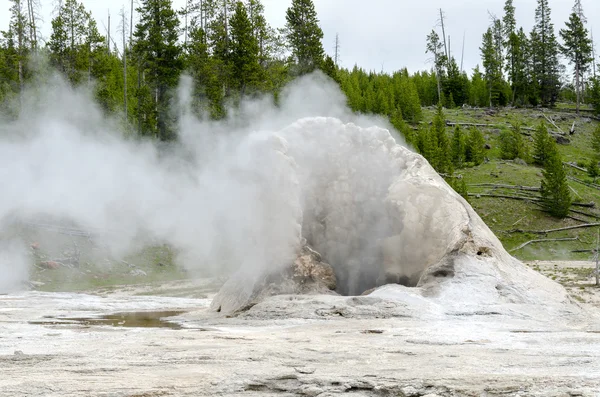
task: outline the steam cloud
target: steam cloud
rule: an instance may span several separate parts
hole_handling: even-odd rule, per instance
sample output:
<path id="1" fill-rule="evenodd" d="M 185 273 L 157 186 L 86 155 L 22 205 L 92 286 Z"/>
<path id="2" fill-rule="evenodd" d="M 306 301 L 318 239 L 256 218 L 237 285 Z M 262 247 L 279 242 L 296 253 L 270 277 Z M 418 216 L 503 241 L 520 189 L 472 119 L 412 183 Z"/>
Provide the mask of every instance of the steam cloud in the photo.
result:
<path id="1" fill-rule="evenodd" d="M 297 80 L 285 89 L 277 107 L 267 98 L 245 102 L 223 122 L 200 121 L 189 112 L 191 81 L 183 77 L 179 90 L 179 143 L 161 147 L 149 141 L 123 138 L 116 120 L 106 118 L 86 90 L 74 90 L 58 77 L 24 94 L 21 117 L 0 127 L 0 179 L 3 189 L 0 199 L 0 231 L 17 219 L 34 219 L 40 216 L 69 220 L 82 229 L 92 230 L 114 255 L 123 255 L 150 241 L 169 243 L 178 254 L 177 261 L 188 269 L 207 274 L 243 268 L 255 273 L 259 267 L 285 265 L 293 256 L 302 236 L 322 236 L 324 231 L 312 230 L 308 220 L 316 218 L 324 207 L 335 207 L 341 199 L 352 203 L 356 181 L 369 181 L 369 190 L 355 193 L 364 196 L 359 213 L 363 225 L 355 239 L 372 236 L 352 252 L 351 248 L 317 247 L 329 253 L 332 261 L 365 260 L 374 254 L 375 238 L 386 233 L 385 215 L 376 198 L 384 194 L 393 171 L 369 145 L 368 139 L 386 140 L 381 129 L 369 130 L 374 124 L 388 126 L 384 120 L 353 115 L 345 106 L 345 97 L 331 80 L 319 73 Z M 0 292 L 25 279 L 30 261 L 24 243 L 0 240 Z M 332 180 L 327 174 L 340 175 L 340 168 L 346 168 L 342 189 L 331 189 L 317 181 Z M 352 147 L 357 139 L 363 139 L 358 154 Z M 358 221 L 352 217 L 340 223 Z"/>

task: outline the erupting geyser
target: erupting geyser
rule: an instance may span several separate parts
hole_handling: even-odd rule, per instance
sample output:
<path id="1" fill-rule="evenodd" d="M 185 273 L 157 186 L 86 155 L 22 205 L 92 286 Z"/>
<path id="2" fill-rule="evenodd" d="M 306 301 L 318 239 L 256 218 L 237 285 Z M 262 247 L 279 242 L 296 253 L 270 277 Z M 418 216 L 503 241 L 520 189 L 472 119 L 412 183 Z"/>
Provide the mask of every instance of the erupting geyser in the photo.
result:
<path id="1" fill-rule="evenodd" d="M 498 240 L 466 201 L 447 185 L 423 157 L 396 143 L 388 131 L 379 127 L 361 128 L 353 124 L 346 124 L 335 118 L 304 118 L 277 133 L 272 149 L 281 155 L 281 161 L 296 163 L 295 172 L 287 175 L 288 180 L 298 180 L 301 197 L 287 202 L 300 204 L 296 221 L 301 226 L 302 236 L 310 246 L 314 247 L 333 268 L 337 277 L 337 292 L 347 295 L 356 295 L 376 287 L 391 283 L 417 288 L 423 296 L 437 297 L 452 305 L 480 310 L 482 306 L 493 306 L 503 303 L 528 303 L 548 305 L 554 308 L 570 302 L 562 287 L 526 267 L 507 253 Z M 273 275 L 285 268 L 285 264 L 263 268 L 250 274 L 244 267 L 226 283 L 214 300 L 212 307 L 218 311 L 230 312 L 245 308 L 263 298 Z M 302 240 L 298 237 L 295 250 L 300 250 Z"/>
<path id="2" fill-rule="evenodd" d="M 176 261 L 193 274 L 203 276 L 235 272 L 216 297 L 212 307 L 223 312 L 234 312 L 276 293 L 336 292 L 343 295 L 356 295 L 389 283 L 405 285 L 415 294 L 469 310 L 498 304 L 529 303 L 550 310 L 566 310 L 569 300 L 563 288 L 526 267 L 506 253 L 501 244 L 464 199 L 454 192 L 423 158 L 397 143 L 385 126 L 387 122 L 349 113 L 341 90 L 321 73 L 299 79 L 282 91 L 278 107 L 267 98 L 243 103 L 226 121 L 199 121 L 184 105 L 192 102 L 190 83 L 184 79 L 180 90 L 179 141 L 164 148 L 150 141 L 123 138 L 117 121 L 107 118 L 85 91 L 74 89 L 57 77 L 23 94 L 20 119 L 0 123 L 0 179 L 4 185 L 0 200 L 0 233 L 16 219 L 44 214 L 57 219 L 66 219 L 86 230 L 93 230 L 97 241 L 116 258 L 149 243 L 168 243 L 177 254 Z M 29 242 L 14 241 L 0 234 L 0 293 L 27 279 Z M 301 285 L 290 283 L 274 288 L 280 275 L 300 273 Z M 374 295 L 401 293 L 403 286 L 377 290 Z"/>

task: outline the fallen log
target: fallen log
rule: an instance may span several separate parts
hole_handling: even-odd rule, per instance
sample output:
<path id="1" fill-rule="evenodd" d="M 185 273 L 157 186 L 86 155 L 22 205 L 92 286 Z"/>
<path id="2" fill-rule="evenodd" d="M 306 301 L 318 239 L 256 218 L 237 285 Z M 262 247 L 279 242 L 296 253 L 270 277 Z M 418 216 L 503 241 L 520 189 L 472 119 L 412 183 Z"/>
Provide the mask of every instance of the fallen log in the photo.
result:
<path id="1" fill-rule="evenodd" d="M 557 126 L 555 122 L 548 117 L 543 113 L 542 114 L 546 120 L 552 124 L 562 135 L 565 135 L 565 133 Z"/>
<path id="2" fill-rule="evenodd" d="M 579 199 L 584 199 L 581 196 L 573 187 L 569 186 L 568 186 L 570 190 L 572 190 Z"/>
<path id="3" fill-rule="evenodd" d="M 588 213 L 585 212 L 572 209 L 569 210 L 569 211 L 574 213 L 590 217 L 598 219 L 600 219 L 600 215 Z"/>
<path id="4" fill-rule="evenodd" d="M 569 176 L 567 176 L 567 179 L 574 181 L 588 187 L 595 189 L 600 190 L 600 185 L 597 185 L 592 183 L 586 182 L 575 177 Z"/>
<path id="5" fill-rule="evenodd" d="M 519 200 L 523 201 L 540 202 L 541 200 L 540 198 L 523 196 L 519 196 L 503 195 L 499 194 L 481 193 L 468 193 L 469 196 L 473 196 L 478 198 L 481 197 L 501 198 Z"/>
<path id="6" fill-rule="evenodd" d="M 571 117 L 573 117 L 573 113 L 575 113 L 578 111 L 574 108 L 560 108 L 562 109 L 557 109 L 553 112 L 558 115 L 565 115 L 565 114 Z M 595 109 L 585 108 L 580 108 L 579 111 L 581 113 L 593 113 Z M 585 117 L 589 117 L 587 116 L 582 116 Z"/>
<path id="7" fill-rule="evenodd" d="M 569 212 L 595 218 L 600 220 L 600 215 L 591 214 L 585 212 L 572 209 L 569 209 Z M 579 218 L 572 216 L 567 216 L 568 218 L 576 220 L 580 222 L 587 223 L 589 223 L 589 221 Z M 534 204 L 542 208 L 542 204 L 538 202 L 534 203 Z M 543 212 L 549 212 L 543 209 L 542 209 Z"/>
<path id="8" fill-rule="evenodd" d="M 474 187 L 486 187 L 499 188 L 510 189 L 528 191 L 534 191 L 539 192 L 541 188 L 532 186 L 510 185 L 502 184 L 484 183 L 480 183 L 478 184 L 470 184 L 467 186 Z"/>
<path id="9" fill-rule="evenodd" d="M 584 219 L 576 217 L 571 215 L 567 215 L 566 218 L 574 220 L 580 222 L 585 223 L 583 224 L 588 223 L 588 221 Z"/>
<path id="10" fill-rule="evenodd" d="M 530 244 L 536 243 L 547 242 L 568 241 L 576 241 L 580 238 L 576 237 L 574 238 L 565 238 L 545 239 L 537 239 L 528 241 L 511 250 L 509 250 L 509 252 L 513 252 L 521 249 Z"/>
<path id="11" fill-rule="evenodd" d="M 474 123 L 456 122 L 446 121 L 446 126 L 451 126 L 449 127 L 456 126 L 463 126 L 474 127 L 493 128 L 503 128 L 504 126 L 497 125 L 493 124 L 479 123 Z"/>
<path id="12" fill-rule="evenodd" d="M 452 127 L 454 126 L 469 127 L 488 128 L 503 129 L 508 129 L 513 128 L 511 125 L 497 124 L 475 123 L 456 122 L 446 121 L 446 126 Z M 529 127 L 520 126 L 521 134 L 530 137 L 532 134 L 523 131 L 531 131 L 529 132 L 535 131 L 535 128 Z M 432 121 L 427 124 L 432 125 Z"/>
<path id="13" fill-rule="evenodd" d="M 537 197 L 527 196 L 517 196 L 497 194 L 485 193 L 468 193 L 469 196 L 473 196 L 477 198 L 482 197 L 501 198 L 519 200 L 523 201 L 538 202 L 542 202 L 541 198 Z M 596 205 L 595 202 L 586 203 L 574 202 L 570 205 L 574 206 L 590 208 L 595 208 Z"/>
<path id="14" fill-rule="evenodd" d="M 588 223 L 581 225 L 571 226 L 560 228 L 544 230 L 530 230 L 514 229 L 506 232 L 509 233 L 519 233 L 540 234 L 548 234 L 550 233 L 571 230 L 585 228 L 596 227 L 600 226 L 600 223 Z"/>
<path id="15" fill-rule="evenodd" d="M 574 202 L 570 205 L 574 206 L 590 208 L 595 208 L 596 206 L 595 202 L 586 203 Z"/>
<path id="16" fill-rule="evenodd" d="M 587 169 L 583 168 L 571 163 L 567 162 L 563 162 L 563 165 L 566 165 L 573 168 L 587 173 Z"/>

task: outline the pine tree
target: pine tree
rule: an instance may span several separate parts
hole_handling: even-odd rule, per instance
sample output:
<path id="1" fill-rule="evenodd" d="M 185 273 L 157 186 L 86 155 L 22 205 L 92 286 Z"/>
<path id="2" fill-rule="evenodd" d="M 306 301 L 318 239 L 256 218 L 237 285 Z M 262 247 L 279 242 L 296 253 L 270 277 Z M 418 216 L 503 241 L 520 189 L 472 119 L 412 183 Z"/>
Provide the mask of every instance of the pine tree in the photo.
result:
<path id="1" fill-rule="evenodd" d="M 598 162 L 596 158 L 594 158 L 589 161 L 587 168 L 588 177 L 589 176 L 595 180 L 599 175 L 600 177 L 600 169 L 598 166 Z"/>
<path id="2" fill-rule="evenodd" d="M 592 44 L 588 32 L 579 16 L 575 12 L 570 15 L 569 20 L 566 24 L 566 29 L 560 29 L 560 35 L 564 41 L 564 45 L 560 47 L 561 51 L 569 60 L 574 67 L 575 85 L 577 98 L 576 103 L 577 112 L 579 115 L 582 87 L 584 74 L 588 69 L 592 61 Z"/>
<path id="3" fill-rule="evenodd" d="M 536 31 L 532 31 L 527 41 L 527 45 L 525 49 L 525 55 L 527 60 L 526 65 L 527 86 L 526 93 L 527 102 L 532 106 L 536 106 L 540 104 L 540 88 L 536 69 L 538 64 L 539 52 L 533 47 L 539 42 Z"/>
<path id="4" fill-rule="evenodd" d="M 466 147 L 465 137 L 460 127 L 461 126 L 456 126 L 453 133 L 451 150 L 452 156 L 452 161 L 455 168 L 460 168 L 464 167 Z"/>
<path id="5" fill-rule="evenodd" d="M 560 68 L 558 56 L 559 54 L 559 47 L 556 38 L 553 25 L 551 21 L 551 10 L 547 0 L 538 0 L 538 5 L 535 12 L 535 24 L 531 36 L 531 44 L 533 67 L 533 77 L 539 87 L 539 99 L 543 105 L 553 106 L 557 100 L 560 88 Z"/>
<path id="6" fill-rule="evenodd" d="M 469 96 L 469 104 L 473 106 L 480 107 L 489 106 L 489 96 L 486 82 L 483 75 L 480 70 L 478 65 L 473 71 Z"/>
<path id="7" fill-rule="evenodd" d="M 575 2 L 572 10 L 579 18 L 584 24 L 587 23 L 587 19 L 584 14 L 583 8 L 581 0 L 575 0 Z"/>
<path id="8" fill-rule="evenodd" d="M 600 78 L 596 77 L 591 79 L 591 87 L 589 91 L 590 99 L 590 101 L 593 107 L 594 107 L 594 111 L 596 115 L 600 116 Z"/>
<path id="9" fill-rule="evenodd" d="M 57 17 L 52 20 L 52 33 L 48 43 L 49 57 L 52 65 L 59 69 L 68 79 L 71 83 L 76 84 L 86 82 L 90 83 L 94 77 L 104 83 L 110 70 L 110 62 L 105 39 L 98 31 L 96 22 L 82 4 L 74 0 L 66 0 L 63 4 Z M 105 96 L 101 95 L 104 107 L 109 108 Z M 104 87 L 98 87 L 101 91 Z"/>
<path id="10" fill-rule="evenodd" d="M 471 163 L 476 166 L 482 164 L 484 160 L 484 150 L 485 140 L 483 135 L 478 128 L 472 127 L 469 131 L 467 142 L 465 150 L 466 151 L 465 156 L 467 162 Z"/>
<path id="11" fill-rule="evenodd" d="M 150 125 L 150 130 L 146 133 L 155 134 L 160 140 L 170 140 L 175 139 L 175 121 L 172 116 L 170 110 L 172 99 L 172 92 L 178 83 L 183 64 L 180 56 L 181 48 L 178 43 L 179 29 L 179 21 L 175 12 L 172 7 L 171 0 L 142 0 L 141 5 L 137 10 L 139 14 L 140 20 L 136 27 L 133 53 L 142 66 L 145 82 L 149 87 L 152 93 L 152 103 L 138 103 L 138 106 L 142 106 L 148 109 L 154 108 L 154 114 L 152 118 L 156 120 L 155 125 Z"/>
<path id="12" fill-rule="evenodd" d="M 537 127 L 533 137 L 534 141 L 534 151 L 533 156 L 534 164 L 542 166 L 546 163 L 546 161 L 552 153 L 555 147 L 555 143 L 550 135 L 546 126 L 543 120 L 538 127 Z"/>
<path id="13" fill-rule="evenodd" d="M 217 72 L 217 76 L 222 88 L 224 97 L 231 97 L 231 88 L 235 85 L 233 75 L 231 59 L 230 21 L 229 16 L 232 12 L 229 8 L 231 2 L 226 0 L 222 2 L 216 2 L 213 11 L 215 17 L 208 22 L 207 33 L 207 37 L 214 65 Z M 222 7 L 217 6 L 222 3 Z"/>
<path id="14" fill-rule="evenodd" d="M 480 47 L 487 85 L 489 97 L 489 107 L 499 103 L 500 94 L 502 83 L 502 61 L 501 52 L 498 47 L 498 33 L 501 28 L 500 22 L 496 20 L 493 27 L 491 27 L 484 33 L 481 47 Z"/>
<path id="15" fill-rule="evenodd" d="M 360 87 L 359 82 L 358 69 L 353 69 L 352 73 L 346 70 L 342 69 L 338 72 L 341 80 L 341 85 L 342 89 L 346 95 L 348 105 L 352 111 L 357 112 L 362 108 L 362 96 Z"/>
<path id="16" fill-rule="evenodd" d="M 75 0 L 66 0 L 60 9 L 57 17 L 52 20 L 52 32 L 48 46 L 50 50 L 50 57 L 52 64 L 64 73 L 72 83 L 78 83 L 82 81 L 82 69 L 79 65 L 80 63 L 80 51 L 85 41 L 86 27 L 91 16 L 85 9 L 83 5 Z"/>
<path id="17" fill-rule="evenodd" d="M 424 71 L 422 72 L 417 72 L 411 76 L 411 80 L 414 84 L 419 98 L 422 106 L 431 106 L 437 103 L 438 94 L 437 87 L 437 81 L 436 74 Z"/>
<path id="18" fill-rule="evenodd" d="M 597 157 L 600 157 L 600 124 L 598 124 L 594 130 L 592 134 L 592 137 L 591 146 L 594 151 L 594 155 Z"/>
<path id="19" fill-rule="evenodd" d="M 512 124 L 511 128 L 502 132 L 500 135 L 500 152 L 501 158 L 509 160 L 520 159 L 527 161 L 529 158 L 529 151 L 527 146 L 522 137 L 520 124 L 518 122 Z"/>
<path id="20" fill-rule="evenodd" d="M 562 160 L 554 142 L 550 154 L 546 160 L 542 173 L 543 177 L 540 190 L 542 201 L 542 208 L 553 216 L 559 218 L 565 218 L 568 214 L 572 200 Z"/>
<path id="21" fill-rule="evenodd" d="M 254 31 L 254 35 L 257 40 L 259 49 L 259 63 L 263 70 L 263 88 L 268 91 L 272 92 L 276 99 L 283 86 L 290 80 L 286 44 L 284 35 L 269 25 L 264 15 L 265 9 L 261 0 L 246 0 L 246 6 Z"/>
<path id="22" fill-rule="evenodd" d="M 259 47 L 257 38 L 254 35 L 253 27 L 242 1 L 238 1 L 233 15 L 230 22 L 231 36 L 231 58 L 233 74 L 233 79 L 238 90 L 243 94 L 247 94 L 254 93 L 258 91 L 264 79 L 263 71 L 259 63 Z"/>
<path id="23" fill-rule="evenodd" d="M 437 164 L 438 159 L 437 157 L 438 153 L 438 149 L 437 138 L 432 129 L 424 127 L 420 127 L 417 133 L 416 140 L 416 147 L 419 153 L 425 157 L 433 168 L 437 169 L 438 165 Z"/>
<path id="24" fill-rule="evenodd" d="M 514 92 L 514 84 L 516 72 L 516 66 L 515 62 L 517 57 L 518 39 L 516 28 L 515 8 L 512 0 L 506 0 L 504 8 L 505 13 L 502 20 L 503 28 L 503 45 L 506 51 L 506 70 L 508 73 L 508 77 Z"/>
<path id="25" fill-rule="evenodd" d="M 420 121 L 422 117 L 421 101 L 420 100 L 416 85 L 409 76 L 407 69 L 393 73 L 392 79 L 394 102 L 394 107 L 397 107 L 401 110 L 404 120 L 411 123 L 416 123 Z"/>
<path id="26" fill-rule="evenodd" d="M 266 67 L 268 62 L 273 55 L 276 45 L 275 31 L 268 24 L 264 15 L 264 6 L 260 0 L 246 0 L 246 6 L 249 18 L 252 25 L 253 34 L 257 42 L 259 53 L 258 52 L 259 64 L 264 68 Z"/>
<path id="27" fill-rule="evenodd" d="M 333 59 L 331 56 L 327 55 L 324 60 L 322 67 L 322 71 L 331 78 L 335 81 L 339 83 L 339 79 L 337 73 L 337 68 Z"/>
<path id="28" fill-rule="evenodd" d="M 414 133 L 410 126 L 405 122 L 403 118 L 401 109 L 397 108 L 391 113 L 390 122 L 395 129 L 400 132 L 405 141 L 407 145 L 412 146 L 416 146 L 416 138 Z"/>
<path id="29" fill-rule="evenodd" d="M 469 80 L 465 73 L 461 73 L 454 57 L 452 57 L 448 63 L 447 75 L 443 83 L 443 91 L 447 99 L 447 108 L 453 108 L 457 106 L 462 106 L 463 104 L 468 102 L 469 96 Z"/>
<path id="30" fill-rule="evenodd" d="M 506 0 L 505 2 L 504 9 L 505 13 L 502 20 L 504 38 L 504 42 L 507 47 L 508 51 L 508 57 L 510 61 L 511 54 L 510 47 L 509 43 L 510 37 L 513 33 L 516 33 L 516 24 L 515 9 L 513 0 Z M 509 60 L 508 66 L 511 67 L 513 66 Z"/>
<path id="31" fill-rule="evenodd" d="M 435 142 L 438 146 L 434 148 L 433 161 L 433 167 L 440 173 L 445 173 L 450 174 L 453 172 L 451 154 L 452 156 L 451 148 L 446 129 L 446 122 L 444 112 L 441 104 L 438 104 L 436 113 L 434 117 L 431 129 L 431 135 L 435 137 Z"/>
<path id="32" fill-rule="evenodd" d="M 25 14 L 25 9 L 24 0 L 10 0 L 12 4 L 10 8 L 11 18 L 9 24 L 9 32 L 2 32 L 6 39 L 7 35 L 11 36 L 12 50 L 14 57 L 13 63 L 16 67 L 15 71 L 18 78 L 19 93 L 22 93 L 25 80 L 25 70 L 28 57 L 31 47 L 30 38 L 28 34 L 29 28 L 27 17 Z"/>
<path id="33" fill-rule="evenodd" d="M 512 95 L 511 103 L 514 105 L 518 96 L 522 96 L 525 87 L 524 69 L 525 65 L 524 53 L 523 55 L 526 38 L 522 28 L 518 32 L 516 28 L 515 9 L 513 4 L 513 0 L 506 0 L 504 9 L 505 13 L 503 20 L 503 35 L 504 40 L 503 44 L 506 51 L 506 65 L 505 69 L 508 75 L 508 79 L 511 85 Z"/>
<path id="34" fill-rule="evenodd" d="M 214 119 L 219 119 L 225 116 L 223 100 L 224 100 L 222 86 L 218 78 L 218 73 L 214 61 L 210 55 L 205 32 L 201 27 L 193 27 L 190 32 L 187 49 L 186 66 L 194 81 L 193 102 L 194 109 L 200 117 L 206 112 Z"/>
<path id="35" fill-rule="evenodd" d="M 527 35 L 521 27 L 515 35 L 511 36 L 511 49 L 512 55 L 511 60 L 513 67 L 509 77 L 512 83 L 513 101 L 512 100 L 513 105 L 520 105 L 522 106 L 527 104 L 527 95 L 529 83 L 528 74 L 528 55 L 529 43 Z"/>
<path id="36" fill-rule="evenodd" d="M 14 47 L 14 43 L 11 32 L 3 32 L 4 37 L 4 41 L 0 47 L 0 103 L 1 107 L 0 110 L 7 111 L 8 114 L 13 112 L 8 112 L 9 105 L 10 98 L 19 93 L 18 68 L 18 63 L 15 62 L 16 59 Z"/>
<path id="37" fill-rule="evenodd" d="M 286 16 L 286 20 L 287 38 L 298 67 L 298 74 L 300 75 L 312 72 L 314 70 L 321 67 L 324 57 L 324 50 L 322 44 L 323 32 L 320 27 L 314 5 L 312 0 L 292 0 L 292 5 L 287 9 Z"/>

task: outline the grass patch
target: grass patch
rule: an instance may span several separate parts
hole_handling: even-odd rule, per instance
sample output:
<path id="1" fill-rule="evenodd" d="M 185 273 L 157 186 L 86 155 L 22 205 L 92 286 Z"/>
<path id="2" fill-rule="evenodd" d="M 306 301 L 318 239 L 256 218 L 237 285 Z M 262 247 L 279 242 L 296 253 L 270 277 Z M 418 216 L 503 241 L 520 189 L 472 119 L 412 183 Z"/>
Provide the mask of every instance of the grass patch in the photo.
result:
<path id="1" fill-rule="evenodd" d="M 501 184 L 539 187 L 542 177 L 540 168 L 518 162 L 501 160 L 498 139 L 501 132 L 509 126 L 511 122 L 517 121 L 524 127 L 535 128 L 544 118 L 543 114 L 552 119 L 559 128 L 566 133 L 570 143 L 558 147 L 564 161 L 576 163 L 588 163 L 594 155 L 591 145 L 591 136 L 598 123 L 590 119 L 584 114 L 578 117 L 575 113 L 560 110 L 571 109 L 571 104 L 559 104 L 558 108 L 552 111 L 531 109 L 502 109 L 498 111 L 483 109 L 451 109 L 445 111 L 447 121 L 462 123 L 489 124 L 489 127 L 480 127 L 490 148 L 486 152 L 487 162 L 477 167 L 462 169 L 455 171 L 466 179 L 469 193 L 476 194 L 520 195 L 526 193 L 496 188 L 472 186 L 479 184 Z M 523 233 L 510 233 L 512 229 L 533 230 L 545 230 L 577 225 L 588 222 L 600 222 L 600 208 L 572 208 L 591 215 L 571 214 L 581 220 L 553 218 L 541 211 L 539 206 L 532 202 L 514 200 L 505 198 L 498 198 L 471 196 L 469 199 L 472 206 L 509 251 L 530 240 L 548 238 L 570 238 L 577 237 L 579 241 L 547 242 L 532 244 L 511 253 L 518 258 L 525 260 L 589 260 L 593 253 L 577 253 L 572 251 L 596 248 L 597 228 L 580 229 L 543 235 Z M 600 207 L 600 191 L 570 179 L 569 184 L 574 201 L 589 203 L 594 201 Z M 588 183 L 594 182 L 586 173 L 567 166 L 567 174 Z M 425 108 L 424 113 L 424 122 L 430 122 L 435 112 L 434 108 Z M 524 141 L 532 148 L 532 138 L 526 135 Z M 575 123 L 575 135 L 568 135 L 573 123 Z M 555 127 L 546 122 L 551 131 L 557 131 Z M 448 127 L 448 133 L 451 134 L 453 128 Z"/>
<path id="2" fill-rule="evenodd" d="M 82 260 L 78 265 L 68 266 L 61 266 L 56 269 L 46 269 L 41 266 L 43 261 L 37 258 L 32 270 L 32 279 L 44 283 L 37 289 L 50 292 L 61 291 L 81 291 L 127 284 L 163 282 L 184 279 L 187 275 L 184 269 L 174 263 L 174 254 L 168 246 L 160 245 L 147 247 L 120 260 L 106 258 L 92 262 Z"/>

